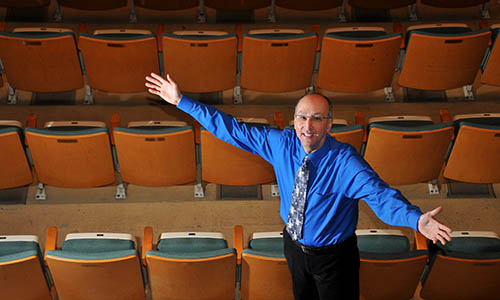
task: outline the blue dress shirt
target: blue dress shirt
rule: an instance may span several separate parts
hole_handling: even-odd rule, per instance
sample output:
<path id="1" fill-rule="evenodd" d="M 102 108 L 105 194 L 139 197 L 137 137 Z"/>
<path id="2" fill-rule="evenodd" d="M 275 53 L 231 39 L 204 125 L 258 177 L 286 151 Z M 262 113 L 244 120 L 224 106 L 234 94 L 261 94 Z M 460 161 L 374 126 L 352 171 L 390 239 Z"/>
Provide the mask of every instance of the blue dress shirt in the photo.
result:
<path id="1" fill-rule="evenodd" d="M 419 208 L 410 204 L 406 198 L 397 190 L 391 188 L 383 181 L 377 175 L 352 146 L 339 142 L 327 134 L 324 144 L 317 150 L 310 154 L 309 175 L 306 205 L 304 214 L 303 237 L 299 240 L 302 244 L 319 247 L 339 243 L 354 234 L 358 219 L 358 198 L 367 202 L 378 217 L 389 225 L 410 227 L 418 231 L 418 220 L 422 214 Z M 294 130 L 287 129 L 283 130 L 251 127 L 239 122 L 234 118 L 210 106 L 202 104 L 183 96 L 177 107 L 190 115 L 210 132 L 220 139 L 242 149 L 260 156 L 273 165 L 281 197 L 280 216 L 287 225 L 295 176 L 306 154 Z"/>

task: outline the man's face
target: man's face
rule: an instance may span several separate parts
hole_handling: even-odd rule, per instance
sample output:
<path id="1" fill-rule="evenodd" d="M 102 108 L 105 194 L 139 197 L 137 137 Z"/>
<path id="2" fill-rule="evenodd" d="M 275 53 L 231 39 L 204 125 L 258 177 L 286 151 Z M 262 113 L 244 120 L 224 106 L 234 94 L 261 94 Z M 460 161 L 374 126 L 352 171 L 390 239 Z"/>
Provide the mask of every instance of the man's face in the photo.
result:
<path id="1" fill-rule="evenodd" d="M 329 118 L 329 107 L 327 101 L 322 96 L 315 94 L 307 95 L 302 98 L 297 105 L 295 110 L 294 127 L 297 135 L 303 147 L 305 152 L 309 154 L 315 151 L 321 147 L 326 139 L 326 135 L 331 128 L 333 122 L 332 118 Z"/>

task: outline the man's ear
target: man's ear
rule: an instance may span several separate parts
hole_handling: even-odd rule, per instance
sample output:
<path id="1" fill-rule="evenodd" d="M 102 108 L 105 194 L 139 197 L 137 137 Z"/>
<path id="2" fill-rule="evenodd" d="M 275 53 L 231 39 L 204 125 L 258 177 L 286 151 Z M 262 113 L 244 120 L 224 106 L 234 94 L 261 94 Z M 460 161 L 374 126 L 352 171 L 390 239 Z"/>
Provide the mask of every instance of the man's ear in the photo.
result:
<path id="1" fill-rule="evenodd" d="M 331 132 L 330 131 L 333 125 L 333 118 L 334 117 L 330 118 L 327 120 L 328 122 L 327 132 Z"/>

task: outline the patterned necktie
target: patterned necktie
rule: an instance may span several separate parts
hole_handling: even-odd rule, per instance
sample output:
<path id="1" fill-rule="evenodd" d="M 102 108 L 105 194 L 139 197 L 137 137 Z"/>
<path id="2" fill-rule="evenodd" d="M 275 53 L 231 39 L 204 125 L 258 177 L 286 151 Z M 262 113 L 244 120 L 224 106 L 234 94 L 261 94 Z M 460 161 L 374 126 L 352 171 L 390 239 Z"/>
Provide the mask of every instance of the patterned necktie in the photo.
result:
<path id="1" fill-rule="evenodd" d="M 291 205 L 288 217 L 288 223 L 286 229 L 290 236 L 293 240 L 297 240 L 302 238 L 302 233 L 304 217 L 304 211 L 306 199 L 307 191 L 307 186 L 309 174 L 308 164 L 309 162 L 309 157 L 305 156 L 302 166 L 298 169 L 295 180 L 293 193 L 292 194 Z"/>

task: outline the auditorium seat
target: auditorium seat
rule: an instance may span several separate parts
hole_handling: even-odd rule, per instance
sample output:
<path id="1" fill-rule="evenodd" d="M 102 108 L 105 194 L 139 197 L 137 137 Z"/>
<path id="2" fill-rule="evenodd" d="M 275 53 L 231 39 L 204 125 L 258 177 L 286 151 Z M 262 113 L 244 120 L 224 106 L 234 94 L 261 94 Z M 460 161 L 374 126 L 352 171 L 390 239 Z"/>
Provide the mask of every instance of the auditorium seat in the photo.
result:
<path id="1" fill-rule="evenodd" d="M 135 239 L 131 234 L 117 233 L 72 233 L 67 235 L 60 249 L 56 246 L 57 228 L 50 226 L 47 230 L 47 239 L 45 251 L 45 258 L 49 268 L 60 300 L 68 300 L 90 299 L 97 300 L 145 300 L 145 286 L 141 270 L 140 257 L 135 244 Z"/>
<path id="2" fill-rule="evenodd" d="M 426 5 L 443 8 L 462 8 L 475 6 L 482 5 L 489 2 L 489 0 L 421 0 L 421 3 Z"/>
<path id="3" fill-rule="evenodd" d="M 394 97 L 390 88 L 392 84 L 392 80 L 397 61 L 402 38 L 400 33 L 387 34 L 383 27 L 340 27 L 327 29 L 323 37 L 320 63 L 317 84 L 318 88 L 336 92 L 359 93 L 369 92 L 381 89 L 385 89 L 387 100 L 394 101 Z"/>
<path id="4" fill-rule="evenodd" d="M 148 122 L 135 122 L 129 123 L 128 128 L 114 128 L 114 135 L 116 151 L 122 180 L 127 183 L 148 186 L 167 186 L 195 182 L 197 174 L 195 156 L 194 132 L 192 126 L 188 126 L 185 122 L 152 121 Z"/>
<path id="5" fill-rule="evenodd" d="M 481 83 L 494 86 L 500 86 L 500 52 L 499 48 L 500 43 L 496 43 L 498 35 L 500 31 L 500 24 L 497 24 L 490 26 L 492 33 L 492 42 L 488 50 L 484 62 L 483 60 L 482 69 Z"/>
<path id="6" fill-rule="evenodd" d="M 488 29 L 473 31 L 465 24 L 427 24 L 425 25 L 417 25 L 408 27 L 406 37 L 406 47 L 403 51 L 404 57 L 402 61 L 401 73 L 399 79 L 399 85 L 403 87 L 422 90 L 446 90 L 464 87 L 465 99 L 473 99 L 472 86 L 489 42 L 491 33 Z"/>
<path id="7" fill-rule="evenodd" d="M 500 277 L 500 240 L 497 233 L 493 232 L 469 231 L 456 231 L 451 234 L 452 240 L 445 245 L 438 243 L 438 252 L 431 259 L 430 267 L 424 276 L 422 282 L 422 289 L 420 295 L 427 300 L 445 300 L 452 299 L 461 300 L 472 299 L 493 300 L 500 299 L 500 290 L 498 287 L 498 280 Z"/>
<path id="8" fill-rule="evenodd" d="M 133 93 L 146 92 L 147 89 L 144 84 L 144 78 L 152 72 L 159 74 L 160 71 L 156 37 L 149 30 L 126 29 L 111 29 L 109 30 L 96 30 L 93 34 L 81 33 L 79 39 L 79 44 L 83 59 L 87 78 L 89 86 L 94 89 L 106 92 L 121 93 Z"/>
<path id="9" fill-rule="evenodd" d="M 409 21 L 416 21 L 418 17 L 417 16 L 417 0 L 389 0 L 391 1 L 383 0 L 349 0 L 348 3 L 353 8 L 354 12 L 359 9 L 364 10 L 386 10 L 388 11 L 392 9 L 396 9 L 408 6 Z M 389 12 L 384 12 L 388 17 L 390 14 Z"/>
<path id="10" fill-rule="evenodd" d="M 109 138 L 108 130 L 102 122 L 69 121 L 71 122 L 48 122 L 44 128 L 26 128 L 25 132 L 37 176 L 40 183 L 61 187 L 94 187 L 108 185 L 115 182 L 115 177 L 113 161 Z"/>
<path id="11" fill-rule="evenodd" d="M 179 10 L 193 8 L 199 6 L 199 0 L 143 0 L 133 0 L 135 6 L 149 9 L 158 10 Z"/>
<path id="12" fill-rule="evenodd" d="M 182 91 L 193 93 L 204 93 L 220 91 L 234 88 L 236 84 L 237 58 L 237 39 L 235 34 L 219 31 L 176 31 L 172 33 L 164 33 L 162 37 L 163 50 L 164 72 L 174 78 Z"/>
<path id="13" fill-rule="evenodd" d="M 468 114 L 464 115 L 457 115 L 454 119 L 458 133 L 455 139 L 447 160 L 446 166 L 444 170 L 444 177 L 452 180 L 471 183 L 496 183 L 500 182 L 500 161 L 499 157 L 500 149 L 500 118 L 499 114 Z"/>
<path id="14" fill-rule="evenodd" d="M 454 128 L 452 123 L 433 124 L 429 117 L 411 116 L 392 116 L 388 117 L 371 118 L 368 122 L 368 138 L 364 155 L 365 159 L 384 181 L 391 185 L 413 184 L 430 181 L 437 179 L 444 164 L 447 151 L 451 142 Z"/>
<path id="15" fill-rule="evenodd" d="M 152 299 L 158 300 L 169 299 L 231 300 L 235 298 L 236 252 L 234 248 L 229 248 L 223 234 L 214 232 L 172 232 L 162 233 L 155 247 L 153 245 L 153 227 L 145 227 L 143 237 L 142 260 L 148 271 Z"/>
<path id="16" fill-rule="evenodd" d="M 30 166 L 25 152 L 24 139 L 24 135 L 22 125 L 19 121 L 0 120 L 0 144 L 2 145 L 0 148 L 0 165 L 2 166 L 0 169 L 0 189 L 5 189 L 28 185 L 32 183 L 33 180 Z"/>
<path id="17" fill-rule="evenodd" d="M 363 229 L 355 231 L 358 239 L 358 246 L 360 253 L 360 289 L 361 299 L 370 300 L 412 299 L 426 264 L 427 264 L 429 256 L 427 249 L 426 239 L 421 234 L 414 231 L 415 246 L 412 250 L 408 237 L 400 230 Z"/>
<path id="18" fill-rule="evenodd" d="M 275 93 L 295 91 L 303 89 L 304 91 L 311 86 L 317 42 L 317 35 L 313 32 L 305 33 L 301 30 L 273 29 L 264 30 L 252 30 L 243 35 L 242 47 L 241 72 L 241 78 L 240 82 L 241 88 L 262 92 Z"/>
<path id="19" fill-rule="evenodd" d="M 49 6 L 50 2 L 50 0 L 25 0 L 21 1 L 17 0 L 0 0 L 0 7 L 9 8 L 34 8 L 45 7 Z"/>
<path id="20" fill-rule="evenodd" d="M 350 6 L 357 7 L 355 8 L 374 9 L 392 9 L 399 8 L 412 5 L 416 3 L 418 1 L 414 0 L 388 0 L 390 1 L 384 0 L 349 0 L 348 2 Z"/>
<path id="21" fill-rule="evenodd" d="M 347 143 L 354 147 L 358 153 L 361 153 L 361 148 L 363 143 L 364 133 L 363 125 L 359 124 L 351 125 L 346 125 L 340 126 L 333 126 L 329 133 L 333 137 L 340 142 Z"/>
<path id="22" fill-rule="evenodd" d="M 128 0 L 88 0 L 84 1 L 74 0 L 55 0 L 55 5 L 56 11 L 54 15 L 54 20 L 60 22 L 63 18 L 63 11 L 60 7 L 65 7 L 73 9 L 88 11 L 99 11 L 117 9 L 127 7 L 128 3 Z"/>
<path id="23" fill-rule="evenodd" d="M 271 6 L 271 0 L 241 0 L 237 1 L 229 0 L 204 0 L 204 5 L 211 8 L 225 10 L 230 11 L 247 10 L 251 10 L 263 8 Z"/>
<path id="24" fill-rule="evenodd" d="M 77 50 L 75 35 L 71 30 L 56 28 L 18 28 L 13 32 L 0 32 L 0 55 L 9 85 L 8 103 L 16 103 L 15 88 L 32 92 L 59 92 L 75 90 L 84 87 L 84 81 Z"/>
<path id="25" fill-rule="evenodd" d="M 275 178 L 273 166 L 259 156 L 236 147 L 225 142 L 217 138 L 205 129 L 201 129 L 201 144 L 202 179 L 207 182 L 224 185 L 243 186 L 263 184 L 273 182 Z M 259 126 L 266 125 L 267 120 L 251 119 L 239 119 L 251 126 Z"/>
<path id="26" fill-rule="evenodd" d="M 38 237 L 33 235 L 0 235 L 0 281 L 1 299 L 8 299 L 39 300 L 52 300 L 52 286 L 48 272 L 43 263 L 43 257 L 40 249 Z"/>
<path id="27" fill-rule="evenodd" d="M 235 233 L 235 239 L 239 244 L 235 245 L 238 251 L 238 257 L 241 264 L 241 282 L 240 295 L 242 300 L 262 300 L 266 299 L 278 300 L 293 299 L 292 286 L 292 281 L 283 250 L 283 239 L 282 232 L 261 232 L 253 233 L 248 243 L 248 247 L 243 250 L 243 228 L 238 224 L 234 229 Z M 236 235 L 240 235 L 237 239 Z"/>

